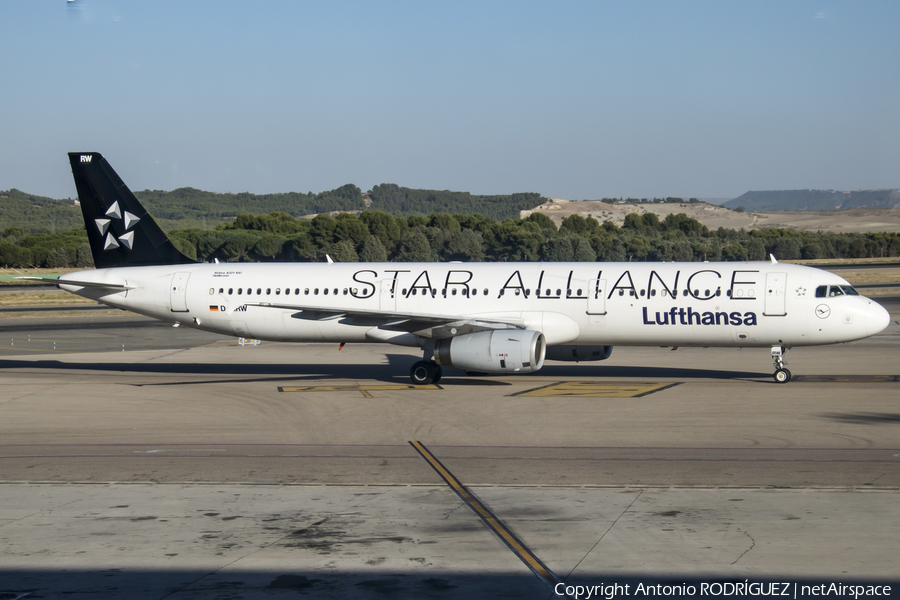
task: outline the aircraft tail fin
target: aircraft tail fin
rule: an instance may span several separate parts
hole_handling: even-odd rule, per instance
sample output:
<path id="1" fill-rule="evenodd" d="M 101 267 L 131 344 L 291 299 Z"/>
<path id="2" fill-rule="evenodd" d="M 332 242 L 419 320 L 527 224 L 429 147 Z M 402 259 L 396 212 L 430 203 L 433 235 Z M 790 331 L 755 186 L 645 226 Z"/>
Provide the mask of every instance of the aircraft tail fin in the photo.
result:
<path id="1" fill-rule="evenodd" d="M 68 153 L 94 261 L 96 268 L 180 264 L 195 263 L 176 248 L 100 153 L 92 152 Z"/>

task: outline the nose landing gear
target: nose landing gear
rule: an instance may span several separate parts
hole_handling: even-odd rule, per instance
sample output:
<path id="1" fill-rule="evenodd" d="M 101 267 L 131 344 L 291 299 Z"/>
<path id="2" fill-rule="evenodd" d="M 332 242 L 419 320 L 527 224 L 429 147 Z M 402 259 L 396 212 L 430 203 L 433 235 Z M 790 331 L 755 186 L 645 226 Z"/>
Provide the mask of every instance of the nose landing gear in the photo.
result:
<path id="1" fill-rule="evenodd" d="M 790 348 L 783 346 L 773 346 L 771 349 L 771 353 L 774 363 L 775 369 L 774 378 L 777 383 L 786 383 L 790 381 L 792 376 L 790 371 L 784 367 L 784 356 Z"/>

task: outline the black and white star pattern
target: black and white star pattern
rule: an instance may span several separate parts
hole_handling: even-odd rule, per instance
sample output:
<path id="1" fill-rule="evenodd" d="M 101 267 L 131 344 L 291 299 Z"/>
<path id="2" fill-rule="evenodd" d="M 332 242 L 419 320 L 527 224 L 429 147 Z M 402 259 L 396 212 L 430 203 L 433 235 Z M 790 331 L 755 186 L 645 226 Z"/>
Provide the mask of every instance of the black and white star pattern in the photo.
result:
<path id="1" fill-rule="evenodd" d="M 140 218 L 127 211 L 122 212 L 116 200 L 111 207 L 106 211 L 105 215 L 111 218 L 106 219 L 94 219 L 101 236 L 105 235 L 104 245 L 103 250 L 109 250 L 121 247 L 131 250 L 133 246 L 134 231 L 131 228 L 140 221 Z M 108 230 L 113 218 L 122 221 L 123 221 L 126 232 L 117 238 Z"/>

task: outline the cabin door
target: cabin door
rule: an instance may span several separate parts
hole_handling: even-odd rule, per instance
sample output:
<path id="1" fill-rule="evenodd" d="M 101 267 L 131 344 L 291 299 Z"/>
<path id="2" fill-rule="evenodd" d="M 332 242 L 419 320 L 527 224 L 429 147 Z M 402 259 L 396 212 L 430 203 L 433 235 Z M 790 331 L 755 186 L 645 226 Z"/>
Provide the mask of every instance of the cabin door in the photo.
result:
<path id="1" fill-rule="evenodd" d="M 766 279 L 766 287 L 764 313 L 765 316 L 786 316 L 786 306 L 785 302 L 786 296 L 786 273 L 780 272 L 778 273 L 768 273 Z"/>
<path id="2" fill-rule="evenodd" d="M 176 272 L 172 278 L 170 286 L 170 308 L 171 312 L 188 312 L 188 308 L 186 302 L 186 290 L 190 272 Z"/>

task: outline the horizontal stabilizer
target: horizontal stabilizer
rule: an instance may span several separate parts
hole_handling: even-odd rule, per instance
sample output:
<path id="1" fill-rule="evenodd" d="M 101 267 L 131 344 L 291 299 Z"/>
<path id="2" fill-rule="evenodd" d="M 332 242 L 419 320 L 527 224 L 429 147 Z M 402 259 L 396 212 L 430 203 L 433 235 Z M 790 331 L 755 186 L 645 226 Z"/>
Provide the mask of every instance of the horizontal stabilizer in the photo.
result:
<path id="1" fill-rule="evenodd" d="M 45 278 L 34 276 L 22 276 L 14 278 L 21 280 L 38 281 L 55 285 L 67 285 L 83 287 L 102 288 L 116 290 L 126 290 L 135 289 L 136 286 L 123 283 L 100 282 L 94 281 L 84 281 L 69 279 Z"/>

